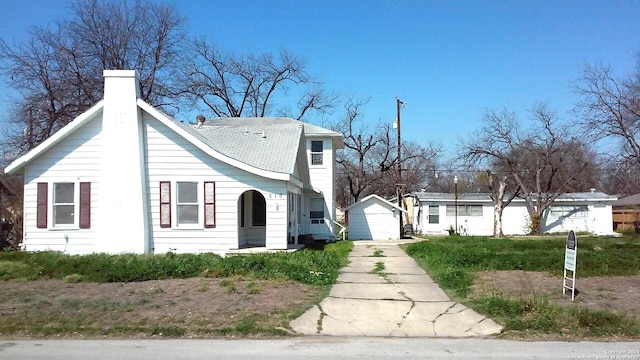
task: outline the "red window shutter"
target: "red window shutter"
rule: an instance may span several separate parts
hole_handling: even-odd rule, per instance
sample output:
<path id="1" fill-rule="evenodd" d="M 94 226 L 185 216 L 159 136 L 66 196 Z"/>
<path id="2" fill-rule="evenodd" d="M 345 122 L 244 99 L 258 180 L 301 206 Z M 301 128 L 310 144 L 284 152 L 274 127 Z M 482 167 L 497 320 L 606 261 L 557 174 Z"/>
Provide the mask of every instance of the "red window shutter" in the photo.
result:
<path id="1" fill-rule="evenodd" d="M 215 182 L 204 182 L 204 208 L 205 228 L 214 228 L 216 224 L 215 197 Z"/>
<path id="2" fill-rule="evenodd" d="M 160 226 L 163 228 L 167 228 L 171 227 L 171 186 L 170 182 L 166 181 L 160 181 Z"/>
<path id="3" fill-rule="evenodd" d="M 48 183 L 37 183 L 37 215 L 36 224 L 37 228 L 47 228 L 47 222 L 48 200 Z"/>
<path id="4" fill-rule="evenodd" d="M 80 208 L 79 217 L 79 228 L 86 229 L 90 228 L 91 223 L 90 218 L 90 206 L 91 202 L 90 198 L 91 190 L 91 182 L 80 182 L 80 197 L 79 210 Z"/>

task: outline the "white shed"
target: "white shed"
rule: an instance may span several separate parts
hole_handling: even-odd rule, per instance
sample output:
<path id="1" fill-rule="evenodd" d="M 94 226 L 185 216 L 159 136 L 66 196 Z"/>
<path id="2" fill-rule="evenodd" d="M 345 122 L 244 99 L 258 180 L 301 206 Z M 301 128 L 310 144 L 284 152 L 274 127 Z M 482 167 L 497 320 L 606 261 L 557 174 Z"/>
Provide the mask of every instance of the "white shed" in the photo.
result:
<path id="1" fill-rule="evenodd" d="M 399 214 L 406 211 L 398 206 L 374 194 L 372 194 L 351 205 L 345 209 L 348 228 L 348 236 L 349 240 L 375 240 L 396 239 L 400 239 Z"/>

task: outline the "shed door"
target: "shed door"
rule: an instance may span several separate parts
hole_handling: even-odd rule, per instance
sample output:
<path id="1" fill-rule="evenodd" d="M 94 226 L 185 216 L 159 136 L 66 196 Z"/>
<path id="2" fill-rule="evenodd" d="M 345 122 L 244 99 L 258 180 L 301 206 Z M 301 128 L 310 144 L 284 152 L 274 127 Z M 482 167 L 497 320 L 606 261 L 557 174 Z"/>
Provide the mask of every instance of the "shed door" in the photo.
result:
<path id="1" fill-rule="evenodd" d="M 398 217 L 394 213 L 388 212 L 386 213 L 377 213 L 368 215 L 368 219 L 371 229 L 371 233 L 374 240 L 397 239 L 399 226 Z"/>

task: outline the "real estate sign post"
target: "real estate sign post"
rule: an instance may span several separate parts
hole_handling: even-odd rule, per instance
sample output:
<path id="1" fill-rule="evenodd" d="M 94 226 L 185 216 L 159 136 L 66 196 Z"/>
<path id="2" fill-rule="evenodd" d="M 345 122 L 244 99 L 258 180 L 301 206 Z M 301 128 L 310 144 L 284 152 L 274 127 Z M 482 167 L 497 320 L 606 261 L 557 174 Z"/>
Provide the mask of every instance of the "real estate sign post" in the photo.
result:
<path id="1" fill-rule="evenodd" d="M 563 283 L 563 296 L 567 290 L 571 290 L 571 300 L 573 301 L 575 297 L 576 264 L 577 252 L 577 239 L 575 234 L 572 229 L 567 236 L 565 252 L 564 270 Z M 568 277 L 568 272 L 571 272 L 571 277 Z"/>

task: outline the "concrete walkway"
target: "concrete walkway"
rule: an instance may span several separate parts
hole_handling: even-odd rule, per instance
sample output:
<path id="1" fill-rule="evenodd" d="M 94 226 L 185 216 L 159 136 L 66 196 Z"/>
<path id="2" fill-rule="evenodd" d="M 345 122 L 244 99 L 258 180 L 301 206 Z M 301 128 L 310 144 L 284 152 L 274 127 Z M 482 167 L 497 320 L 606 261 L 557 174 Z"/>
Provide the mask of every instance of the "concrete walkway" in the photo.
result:
<path id="1" fill-rule="evenodd" d="M 495 322 L 458 303 L 451 301 L 444 291 L 401 249 L 396 245 L 414 240 L 400 241 L 356 241 L 349 257 L 350 263 L 342 269 L 337 281 L 327 298 L 290 323 L 291 328 L 298 333 L 308 335 L 419 337 L 461 337 L 484 336 L 499 333 L 502 329 Z"/>

